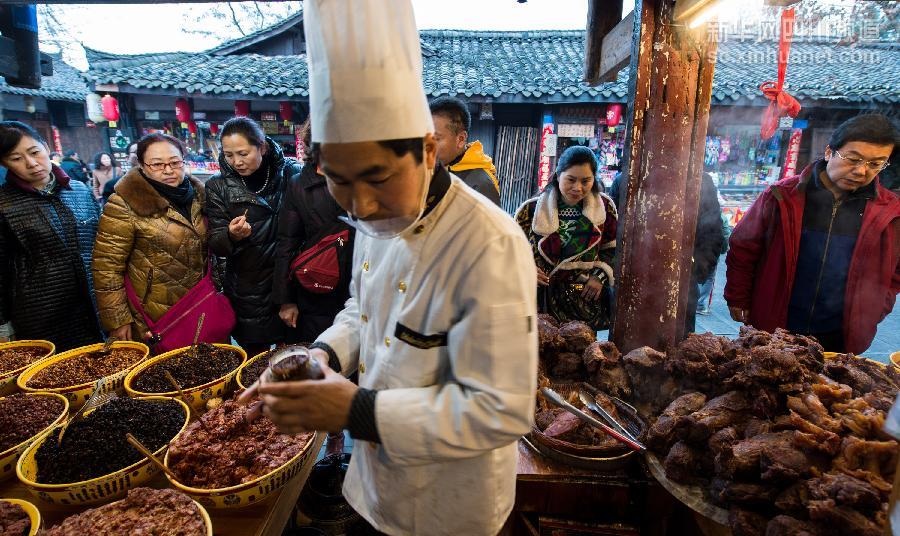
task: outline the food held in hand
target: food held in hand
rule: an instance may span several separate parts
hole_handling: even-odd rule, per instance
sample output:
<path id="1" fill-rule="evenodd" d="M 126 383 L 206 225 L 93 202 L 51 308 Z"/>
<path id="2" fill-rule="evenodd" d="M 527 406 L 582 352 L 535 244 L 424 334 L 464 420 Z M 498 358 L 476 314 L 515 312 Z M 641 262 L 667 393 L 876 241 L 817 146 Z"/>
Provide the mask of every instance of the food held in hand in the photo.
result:
<path id="1" fill-rule="evenodd" d="M 205 521 L 197 505 L 186 495 L 171 489 L 136 488 L 129 491 L 125 499 L 86 511 L 80 514 L 69 517 L 60 524 L 46 531 L 44 536 L 130 535 L 177 536 L 203 536 L 207 534 Z"/>
<path id="2" fill-rule="evenodd" d="M 216 380 L 227 375 L 239 367 L 242 361 L 241 354 L 232 349 L 220 347 L 205 343 L 201 343 L 196 348 L 196 353 L 191 352 L 190 348 L 165 360 L 155 363 L 139 373 L 134 379 L 132 386 L 138 391 L 145 393 L 166 393 L 175 391 L 175 388 L 167 378 L 164 372 L 168 371 L 183 389 L 193 388 Z"/>
<path id="3" fill-rule="evenodd" d="M 35 458 L 37 462 L 37 482 L 49 484 L 73 483 L 88 480 L 115 472 L 142 460 L 144 456 L 127 442 L 126 434 L 130 433 L 152 452 L 162 448 L 181 430 L 186 418 L 183 407 L 174 400 L 148 400 L 117 398 L 93 411 L 82 420 L 74 423 L 67 430 L 60 445 L 53 433 L 38 448 Z"/>
<path id="4" fill-rule="evenodd" d="M 112 347 L 108 353 L 104 353 L 97 351 L 87 352 L 57 362 L 36 373 L 27 383 L 28 388 L 45 389 L 60 388 L 94 382 L 101 378 L 127 369 L 141 360 L 144 356 L 144 351 L 133 348 Z"/>
<path id="5" fill-rule="evenodd" d="M 48 426 L 59 417 L 65 406 L 64 402 L 55 396 L 39 395 L 27 395 L 19 393 L 0 399 L 0 453 L 34 436 Z"/>
<path id="6" fill-rule="evenodd" d="M 47 348 L 35 346 L 25 346 L 21 347 L 14 347 L 0 350 L 0 374 L 16 370 L 31 364 L 48 355 L 49 351 Z"/>
<path id="7" fill-rule="evenodd" d="M 25 536 L 30 533 L 31 526 L 31 522 L 27 513 L 21 506 L 6 501 L 0 500 L 0 536 Z"/>
<path id="8" fill-rule="evenodd" d="M 169 447 L 167 463 L 176 475 L 179 483 L 192 487 L 207 489 L 230 487 L 254 480 L 271 472 L 285 464 L 298 454 L 313 437 L 313 433 L 293 435 L 279 434 L 273 422 L 264 416 L 251 421 L 247 417 L 247 408 L 230 399 L 192 423 Z"/>
<path id="9" fill-rule="evenodd" d="M 269 359 L 271 376 L 267 379 L 274 381 L 297 381 L 322 379 L 324 375 L 317 360 L 311 358 L 307 347 L 292 345 L 276 350 Z"/>

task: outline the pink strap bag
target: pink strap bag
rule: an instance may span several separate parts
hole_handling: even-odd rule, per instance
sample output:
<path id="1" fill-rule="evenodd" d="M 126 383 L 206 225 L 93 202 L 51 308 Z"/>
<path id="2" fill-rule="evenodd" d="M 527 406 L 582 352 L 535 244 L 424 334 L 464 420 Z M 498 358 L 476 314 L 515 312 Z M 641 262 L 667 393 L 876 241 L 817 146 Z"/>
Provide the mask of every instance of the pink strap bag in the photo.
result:
<path id="1" fill-rule="evenodd" d="M 236 323 L 236 316 L 228 298 L 217 290 L 211 276 L 211 261 L 208 261 L 206 275 L 155 322 L 147 315 L 128 275 L 124 276 L 124 284 L 128 300 L 132 307 L 140 313 L 151 333 L 151 339 L 147 342 L 154 348 L 154 354 L 159 354 L 191 345 L 200 315 L 206 313 L 198 342 L 218 343 L 227 342 Z"/>

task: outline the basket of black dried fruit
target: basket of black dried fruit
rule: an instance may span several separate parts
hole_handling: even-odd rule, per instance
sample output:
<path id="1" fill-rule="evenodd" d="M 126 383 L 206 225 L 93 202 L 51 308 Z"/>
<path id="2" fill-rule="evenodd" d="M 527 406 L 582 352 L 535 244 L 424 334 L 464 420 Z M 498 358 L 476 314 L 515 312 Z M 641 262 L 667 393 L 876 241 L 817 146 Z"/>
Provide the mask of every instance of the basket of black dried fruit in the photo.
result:
<path id="1" fill-rule="evenodd" d="M 249 387 L 258 380 L 261 375 L 269 365 L 269 359 L 273 353 L 277 350 L 273 349 L 261 353 L 247 360 L 239 369 L 236 378 L 239 389 L 245 389 Z"/>
<path id="2" fill-rule="evenodd" d="M 186 404 L 179 400 L 162 397 L 147 397 L 138 399 L 118 398 L 87 412 L 83 420 L 71 424 L 64 435 L 61 443 L 58 442 L 59 426 L 53 428 L 37 439 L 23 454 L 16 467 L 18 479 L 34 494 L 45 501 L 61 504 L 94 504 L 123 496 L 127 490 L 146 482 L 158 472 L 158 468 L 127 442 L 126 434 L 131 433 L 158 457 L 162 455 L 171 440 L 187 427 L 190 412 Z"/>
<path id="3" fill-rule="evenodd" d="M 55 346 L 51 341 L 35 340 L 20 340 L 0 344 L 0 396 L 4 396 L 15 391 L 17 377 L 30 366 L 52 355 L 55 351 Z"/>
<path id="4" fill-rule="evenodd" d="M 13 476 L 17 459 L 24 451 L 41 433 L 63 421 L 68 413 L 69 403 L 64 396 L 54 393 L 19 393 L 0 399 L 0 481 Z"/>
<path id="5" fill-rule="evenodd" d="M 39 532 L 41 525 L 41 516 L 39 511 L 35 505 L 27 501 L 9 498 L 0 499 L 0 536 L 34 536 Z"/>
<path id="6" fill-rule="evenodd" d="M 190 346 L 156 356 L 132 370 L 125 379 L 125 388 L 130 396 L 139 396 L 154 395 L 169 397 L 180 397 L 179 393 L 167 376 L 166 371 L 177 382 L 185 396 L 185 402 L 194 410 L 202 410 L 209 399 L 222 398 L 233 386 L 233 381 L 238 369 L 246 359 L 246 352 L 241 348 L 233 345 L 200 343 L 193 353 Z"/>
<path id="7" fill-rule="evenodd" d="M 67 518 L 61 523 L 44 532 L 44 536 L 126 535 L 181 536 L 213 536 L 212 524 L 208 514 L 202 506 L 185 495 L 174 490 L 165 489 L 137 488 L 129 491 L 125 499 L 80 513 Z"/>
<path id="8" fill-rule="evenodd" d="M 28 367 L 17 379 L 17 386 L 27 392 L 55 392 L 68 397 L 73 412 L 79 410 L 94 391 L 95 383 L 102 378 L 107 378 L 102 391 L 117 391 L 121 389 L 127 372 L 149 356 L 149 348 L 142 343 L 130 341 L 115 341 L 107 352 L 102 351 L 104 344 L 96 344 L 78 348 L 52 356 Z"/>

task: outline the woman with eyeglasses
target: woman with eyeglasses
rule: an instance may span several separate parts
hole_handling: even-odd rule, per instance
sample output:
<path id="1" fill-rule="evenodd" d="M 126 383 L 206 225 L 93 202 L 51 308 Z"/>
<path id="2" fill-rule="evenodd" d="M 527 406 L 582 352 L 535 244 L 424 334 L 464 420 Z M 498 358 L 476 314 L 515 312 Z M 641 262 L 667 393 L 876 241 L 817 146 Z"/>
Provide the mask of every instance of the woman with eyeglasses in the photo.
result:
<path id="1" fill-rule="evenodd" d="M 0 162 L 7 170 L 6 181 L 0 189 L 0 342 L 16 339 L 46 339 L 54 343 L 58 352 L 101 341 L 102 337 L 92 297 L 90 265 L 92 248 L 97 230 L 99 209 L 87 185 L 69 178 L 63 170 L 52 162 L 47 142 L 29 125 L 16 121 L 2 121 L 0 125 Z"/>
<path id="2" fill-rule="evenodd" d="M 226 258 L 224 291 L 235 310 L 237 321 L 232 337 L 252 356 L 284 340 L 286 328 L 279 316 L 280 307 L 272 297 L 278 226 L 278 215 L 281 210 L 286 185 L 292 176 L 300 173 L 301 167 L 295 160 L 284 157 L 281 148 L 265 134 L 257 123 L 246 117 L 235 117 L 224 123 L 221 133 L 220 173 L 208 180 L 206 205 L 210 227 L 210 248 L 215 255 Z"/>
<path id="3" fill-rule="evenodd" d="M 138 164 L 119 180 L 104 209 L 94 250 L 93 269 L 97 302 L 102 326 L 110 335 L 122 340 L 143 340 L 147 338 L 148 329 L 141 315 L 128 301 L 123 279 L 127 275 L 145 312 L 155 321 L 201 280 L 206 269 L 207 226 L 203 211 L 205 195 L 202 183 L 185 175 L 184 163 L 185 149 L 179 139 L 160 133 L 154 133 L 143 137 L 138 143 L 136 156 Z"/>

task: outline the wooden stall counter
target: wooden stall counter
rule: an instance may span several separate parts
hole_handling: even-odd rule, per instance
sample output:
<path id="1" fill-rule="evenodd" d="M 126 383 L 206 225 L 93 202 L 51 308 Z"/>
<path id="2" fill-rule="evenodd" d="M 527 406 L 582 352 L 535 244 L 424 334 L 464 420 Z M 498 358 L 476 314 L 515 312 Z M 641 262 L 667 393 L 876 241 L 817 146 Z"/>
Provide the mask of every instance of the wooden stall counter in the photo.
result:
<path id="1" fill-rule="evenodd" d="M 214 536 L 281 536 L 292 514 L 295 505 L 314 464 L 309 462 L 305 468 L 294 477 L 278 492 L 272 497 L 265 501 L 249 507 L 234 509 L 207 509 L 212 521 Z M 91 507 L 66 506 L 47 503 L 35 497 L 14 477 L 0 483 L 0 498 L 15 498 L 27 500 L 36 505 L 41 512 L 44 527 L 48 528 L 57 524 L 67 517 L 85 511 Z M 147 487 L 160 488 L 170 487 L 165 477 L 160 474 L 147 483 Z M 314 453 L 319 453 L 325 440 L 326 434 L 322 433 L 316 435 L 312 448 Z"/>

